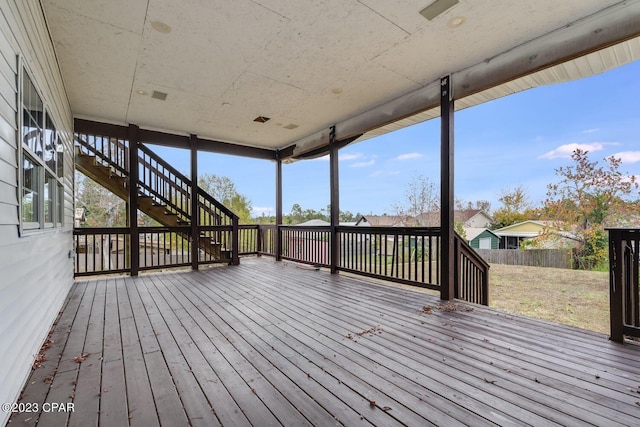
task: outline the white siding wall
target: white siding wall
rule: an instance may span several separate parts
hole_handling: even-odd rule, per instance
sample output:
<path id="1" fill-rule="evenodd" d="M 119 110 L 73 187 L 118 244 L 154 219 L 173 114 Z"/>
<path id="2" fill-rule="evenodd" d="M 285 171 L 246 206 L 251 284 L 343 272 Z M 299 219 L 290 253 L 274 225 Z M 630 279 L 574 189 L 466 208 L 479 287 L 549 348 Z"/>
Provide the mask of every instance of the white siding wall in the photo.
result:
<path id="1" fill-rule="evenodd" d="M 72 138 L 73 120 L 39 0 L 1 0 L 0 5 L 0 403 L 15 401 L 29 374 L 33 360 L 55 319 L 73 282 L 73 263 L 68 254 L 72 247 L 73 205 L 72 181 L 73 177 Z M 19 161 L 18 118 L 21 114 L 18 105 L 18 56 L 27 68 L 45 103 L 65 144 L 65 226 L 56 230 L 35 232 L 19 236 L 19 216 L 18 189 Z M 6 422 L 8 415 L 0 411 L 0 426 Z"/>

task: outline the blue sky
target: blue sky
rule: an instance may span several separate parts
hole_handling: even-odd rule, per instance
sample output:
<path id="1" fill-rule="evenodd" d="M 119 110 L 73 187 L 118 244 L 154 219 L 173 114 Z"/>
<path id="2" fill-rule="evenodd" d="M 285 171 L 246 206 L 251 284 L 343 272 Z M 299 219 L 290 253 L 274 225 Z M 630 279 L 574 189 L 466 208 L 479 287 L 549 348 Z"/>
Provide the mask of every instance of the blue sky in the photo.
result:
<path id="1" fill-rule="evenodd" d="M 545 198 L 547 184 L 558 181 L 554 169 L 570 164 L 569 154 L 577 147 L 589 150 L 591 160 L 600 160 L 613 154 L 623 158 L 621 172 L 640 177 L 640 60 L 605 73 L 576 81 L 537 88 L 456 112 L 455 121 L 455 196 L 464 201 L 489 200 L 493 210 L 501 206 L 498 200 L 503 189 L 522 184 L 534 203 L 541 203 Z M 371 214 L 393 213 L 393 205 L 403 200 L 405 189 L 414 175 L 428 176 L 437 186 L 439 182 L 439 118 L 398 131 L 351 145 L 340 151 L 340 208 L 354 213 Z M 275 213 L 275 162 L 208 153 L 199 153 L 198 163 L 199 173 L 213 173 L 231 178 L 240 192 L 251 200 L 255 215 Z M 315 159 L 283 165 L 283 203 L 285 214 L 295 202 L 304 208 L 321 209 L 329 205 L 329 163 L 327 159 Z M 186 175 L 189 171 L 189 153 L 185 150 L 151 147 Z"/>

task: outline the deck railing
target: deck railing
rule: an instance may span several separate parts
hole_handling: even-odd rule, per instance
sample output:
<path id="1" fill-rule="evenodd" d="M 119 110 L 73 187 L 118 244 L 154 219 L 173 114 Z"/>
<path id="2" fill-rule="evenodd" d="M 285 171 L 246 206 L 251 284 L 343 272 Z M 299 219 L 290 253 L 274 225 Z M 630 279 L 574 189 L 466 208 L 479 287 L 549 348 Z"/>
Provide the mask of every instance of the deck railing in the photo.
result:
<path id="1" fill-rule="evenodd" d="M 314 227 L 312 226 L 279 226 L 282 259 L 320 266 L 330 267 L 331 259 L 331 235 L 330 228 L 325 226 Z"/>
<path id="2" fill-rule="evenodd" d="M 83 276 L 130 272 L 131 258 L 131 248 L 130 229 L 126 227 L 112 227 L 108 228 L 74 228 L 75 254 L 75 276 Z M 191 247 L 192 243 L 190 226 L 178 226 L 174 227 L 139 227 L 139 271 L 187 266 L 191 266 Z M 201 228 L 199 259 L 199 264 L 223 263 L 232 262 L 233 226 L 208 226 Z"/>
<path id="3" fill-rule="evenodd" d="M 338 230 L 340 254 L 337 269 L 354 273 L 432 289 L 440 289 L 440 233 L 439 228 L 387 227 L 371 227 L 339 226 Z"/>
<path id="4" fill-rule="evenodd" d="M 489 305 L 489 265 L 463 238 L 456 234 L 455 237 L 455 280 L 457 284 L 455 291 L 456 298 L 475 303 L 485 305 Z"/>
<path id="5" fill-rule="evenodd" d="M 611 340 L 618 342 L 624 342 L 624 336 L 640 337 L 640 299 L 639 276 L 640 233 L 640 229 L 609 229 L 610 289 L 610 316 Z"/>
<path id="6" fill-rule="evenodd" d="M 441 228 L 386 227 L 370 227 L 338 226 L 337 230 L 339 254 L 337 261 L 338 270 L 435 290 L 439 290 L 441 283 Z M 240 253 L 277 256 L 276 236 L 279 232 L 282 259 L 325 267 L 331 267 L 331 228 L 327 226 L 313 227 L 304 226 L 242 225 L 239 231 Z M 460 237 L 456 235 L 455 279 L 457 284 L 455 292 L 456 298 L 488 306 L 489 298 L 488 285 L 489 265 Z"/>

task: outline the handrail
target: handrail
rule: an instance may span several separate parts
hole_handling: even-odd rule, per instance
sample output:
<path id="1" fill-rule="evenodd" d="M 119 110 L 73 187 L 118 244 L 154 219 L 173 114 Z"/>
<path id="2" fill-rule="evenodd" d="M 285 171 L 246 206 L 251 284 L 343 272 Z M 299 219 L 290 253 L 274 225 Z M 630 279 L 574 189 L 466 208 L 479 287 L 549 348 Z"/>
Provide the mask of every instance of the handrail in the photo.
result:
<path id="1" fill-rule="evenodd" d="M 357 274 L 435 290 L 440 290 L 441 271 L 440 248 L 440 229 L 431 227 L 387 227 L 337 226 L 337 233 L 339 240 L 338 270 L 345 271 Z"/>
<path id="2" fill-rule="evenodd" d="M 455 291 L 455 297 L 469 302 L 485 305 L 489 305 L 489 270 L 490 266 L 457 232 L 454 233 L 455 245 L 455 266 L 454 275 L 456 284 Z"/>
<path id="3" fill-rule="evenodd" d="M 620 228 L 607 229 L 609 236 L 610 291 L 610 325 L 611 331 L 610 340 L 623 343 L 626 336 L 640 338 L 640 229 Z"/>
<path id="4" fill-rule="evenodd" d="M 177 170 L 145 145 L 137 143 L 138 174 L 131 182 L 143 195 L 150 196 L 155 204 L 161 205 L 166 210 L 178 216 L 180 222 L 187 222 L 199 217 L 202 226 L 199 236 L 190 236 L 194 240 L 202 239 L 212 242 L 213 249 L 205 251 L 207 255 L 230 252 L 233 264 L 238 264 L 238 233 L 239 217 L 229 209 Z M 110 167 L 122 176 L 128 177 L 128 141 L 115 138 L 87 133 L 75 133 L 75 139 L 82 150 L 93 156 L 106 166 Z M 192 212 L 190 199 L 193 192 L 197 198 L 198 212 Z M 209 226 L 229 226 L 230 230 L 217 229 L 213 231 Z M 175 232 L 186 234 L 183 230 Z"/>
<path id="5" fill-rule="evenodd" d="M 94 155 L 101 160 L 107 165 L 113 167 L 115 171 L 119 172 L 120 177 L 128 175 L 128 147 L 124 142 L 119 139 L 107 136 L 99 135 L 89 135 L 77 133 L 74 133 L 74 139 L 81 148 L 85 148 L 90 155 Z M 90 141 L 82 139 L 82 135 L 85 135 L 90 138 L 93 138 L 93 145 Z M 104 139 L 107 139 L 107 149 L 105 154 L 104 145 Z M 97 146 L 97 139 L 100 139 L 101 151 Z M 112 143 L 116 149 L 115 156 L 111 148 Z"/>

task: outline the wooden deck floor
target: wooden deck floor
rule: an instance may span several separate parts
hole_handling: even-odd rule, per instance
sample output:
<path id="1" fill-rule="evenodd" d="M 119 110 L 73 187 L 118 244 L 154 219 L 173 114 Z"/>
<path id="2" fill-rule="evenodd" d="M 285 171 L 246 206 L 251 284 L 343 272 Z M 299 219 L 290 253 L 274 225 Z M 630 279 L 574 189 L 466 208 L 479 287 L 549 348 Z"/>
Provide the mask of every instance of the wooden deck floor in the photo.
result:
<path id="1" fill-rule="evenodd" d="M 638 425 L 640 421 L 640 346 L 613 344 L 603 335 L 478 307 L 466 312 L 460 302 L 454 311 L 438 310 L 439 298 L 420 292 L 344 275 L 336 276 L 290 263 L 248 257 L 237 267 L 81 281 L 77 281 L 53 330 L 43 366 L 35 370 L 23 394 L 23 403 L 73 403 L 73 412 L 15 413 L 10 425 L 71 426 L 111 426 L 314 425 L 443 426 L 466 425 Z M 420 312 L 424 306 L 433 307 L 431 314 Z"/>

